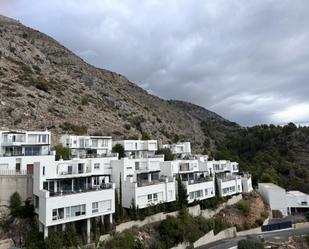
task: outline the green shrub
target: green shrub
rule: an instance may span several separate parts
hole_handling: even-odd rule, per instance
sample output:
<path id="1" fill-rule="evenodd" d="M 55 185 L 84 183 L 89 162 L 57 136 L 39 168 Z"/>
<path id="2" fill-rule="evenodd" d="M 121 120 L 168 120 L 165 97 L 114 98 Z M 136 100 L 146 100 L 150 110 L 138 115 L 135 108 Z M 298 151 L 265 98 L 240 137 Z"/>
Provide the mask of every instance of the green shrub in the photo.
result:
<path id="1" fill-rule="evenodd" d="M 59 145 L 55 145 L 54 148 L 56 152 L 56 160 L 60 160 L 61 157 L 64 160 L 69 160 L 71 158 L 71 154 L 70 149 L 65 147 L 61 144 L 57 144 Z"/>
<path id="2" fill-rule="evenodd" d="M 162 149 L 158 149 L 156 153 L 156 154 L 161 155 L 163 154 L 164 156 L 164 160 L 167 161 L 171 161 L 175 159 L 175 156 L 174 156 L 169 148 L 160 148 Z"/>
<path id="3" fill-rule="evenodd" d="M 21 209 L 21 207 L 22 203 L 21 198 L 18 192 L 15 192 L 11 195 L 10 200 L 10 207 L 11 215 L 17 217 L 15 216 L 19 216 Z"/>
<path id="4" fill-rule="evenodd" d="M 75 125 L 71 123 L 67 122 L 64 122 L 61 126 L 62 129 L 64 130 L 73 132 L 76 135 L 82 135 L 86 134 L 88 129 L 87 126 L 83 125 Z"/>
<path id="5" fill-rule="evenodd" d="M 41 233 L 36 229 L 32 229 L 34 230 L 30 230 L 26 237 L 25 245 L 27 249 L 39 249 L 46 248 L 46 245 L 44 241 L 43 233 Z"/>
<path id="6" fill-rule="evenodd" d="M 124 148 L 121 144 L 117 144 L 113 146 L 112 151 L 114 153 L 118 153 L 118 155 L 119 159 L 125 157 L 125 153 Z"/>
<path id="7" fill-rule="evenodd" d="M 150 134 L 146 132 L 142 132 L 142 136 L 141 140 L 150 140 L 151 139 Z"/>
<path id="8" fill-rule="evenodd" d="M 178 219 L 174 217 L 168 216 L 167 219 L 162 221 L 159 226 L 159 232 L 160 236 L 166 247 L 167 248 L 173 247 L 173 246 L 183 242 L 184 240 L 184 228 L 179 219 Z"/>
<path id="9" fill-rule="evenodd" d="M 46 81 L 42 80 L 36 80 L 35 87 L 40 90 L 48 93 L 49 89 L 48 83 Z"/>
<path id="10" fill-rule="evenodd" d="M 59 249 L 64 247 L 64 237 L 63 232 L 51 232 L 46 240 L 45 239 L 46 247 L 48 249 Z"/>
<path id="11" fill-rule="evenodd" d="M 250 201 L 244 200 L 242 200 L 237 203 L 237 208 L 241 210 L 244 216 L 249 216 L 251 214 L 251 210 Z"/>
<path id="12" fill-rule="evenodd" d="M 89 103 L 89 101 L 87 97 L 83 96 L 81 100 L 81 104 L 84 105 L 88 105 Z"/>
<path id="13" fill-rule="evenodd" d="M 241 240 L 240 242 L 239 240 L 237 247 L 238 245 L 238 249 L 264 249 L 264 247 L 262 243 L 260 242 L 248 240 Z"/>

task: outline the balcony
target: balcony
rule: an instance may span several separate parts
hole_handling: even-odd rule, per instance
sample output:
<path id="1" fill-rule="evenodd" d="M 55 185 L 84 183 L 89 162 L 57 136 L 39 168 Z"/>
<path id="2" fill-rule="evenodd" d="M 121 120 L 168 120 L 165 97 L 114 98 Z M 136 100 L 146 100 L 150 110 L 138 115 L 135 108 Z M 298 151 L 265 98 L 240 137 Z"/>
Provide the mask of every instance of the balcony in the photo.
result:
<path id="1" fill-rule="evenodd" d="M 241 178 L 241 176 L 237 175 L 227 175 L 229 176 L 224 176 L 217 179 L 221 180 L 223 182 L 231 181 L 240 180 Z"/>
<path id="2" fill-rule="evenodd" d="M 79 189 L 78 191 L 74 191 L 68 190 L 56 192 L 49 192 L 49 196 L 51 197 L 55 197 L 69 195 L 83 193 L 99 191 L 110 189 L 114 188 L 113 187 L 113 183 L 104 183 L 106 184 L 102 184 L 99 186 L 92 187 L 84 189 Z"/>
<path id="3" fill-rule="evenodd" d="M 78 155 L 73 155 L 72 158 L 78 158 L 82 159 L 89 158 L 106 158 L 117 157 L 118 159 L 118 153 L 110 153 L 106 154 L 94 154 Z"/>
<path id="4" fill-rule="evenodd" d="M 208 177 L 195 178 L 197 179 L 191 179 L 187 181 L 188 183 L 188 185 L 197 184 L 205 182 L 213 181 L 213 178 L 211 177 L 206 176 Z"/>
<path id="5" fill-rule="evenodd" d="M 165 177 L 167 178 L 162 178 L 154 180 L 153 180 L 150 182 L 146 180 L 142 180 L 137 182 L 137 187 L 141 187 L 153 185 L 159 184 L 167 182 L 173 182 L 174 180 L 174 179 L 170 177 Z"/>

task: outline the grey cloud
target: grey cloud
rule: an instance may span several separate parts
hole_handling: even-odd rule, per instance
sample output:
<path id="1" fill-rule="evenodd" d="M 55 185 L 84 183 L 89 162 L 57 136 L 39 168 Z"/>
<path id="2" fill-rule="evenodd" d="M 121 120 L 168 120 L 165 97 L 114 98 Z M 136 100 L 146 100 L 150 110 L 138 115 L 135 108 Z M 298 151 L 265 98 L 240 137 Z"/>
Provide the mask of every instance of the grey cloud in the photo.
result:
<path id="1" fill-rule="evenodd" d="M 54 37 L 66 46 L 94 65 L 119 72 L 151 92 L 164 98 L 181 99 L 203 106 L 243 125 L 252 125 L 260 123 L 285 123 L 291 121 L 302 123 L 309 123 L 309 117 L 305 118 L 309 92 L 309 1 L 305 0 L 270 0 L 260 1 L 232 0 L 202 1 L 179 0 L 167 1 L 151 0 L 142 2 L 137 0 L 119 1 L 91 1 L 73 0 L 61 1 L 19 0 L 0 3 L 3 14 L 17 18 L 27 25 L 40 30 Z M 291 107 L 295 107 L 300 112 L 299 118 L 289 114 Z"/>

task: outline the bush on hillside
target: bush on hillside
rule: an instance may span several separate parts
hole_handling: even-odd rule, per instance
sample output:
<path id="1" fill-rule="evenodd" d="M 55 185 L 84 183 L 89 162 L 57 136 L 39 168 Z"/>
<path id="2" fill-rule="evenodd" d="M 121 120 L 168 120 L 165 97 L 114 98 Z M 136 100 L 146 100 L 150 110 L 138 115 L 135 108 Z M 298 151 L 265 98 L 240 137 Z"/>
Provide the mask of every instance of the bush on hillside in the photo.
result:
<path id="1" fill-rule="evenodd" d="M 251 213 L 251 208 L 250 201 L 246 200 L 242 200 L 237 203 L 237 208 L 241 210 L 244 216 L 249 216 Z"/>
<path id="2" fill-rule="evenodd" d="M 264 249 L 263 243 L 255 241 L 247 240 L 241 240 L 240 242 L 239 240 L 237 247 L 238 245 L 238 249 Z"/>

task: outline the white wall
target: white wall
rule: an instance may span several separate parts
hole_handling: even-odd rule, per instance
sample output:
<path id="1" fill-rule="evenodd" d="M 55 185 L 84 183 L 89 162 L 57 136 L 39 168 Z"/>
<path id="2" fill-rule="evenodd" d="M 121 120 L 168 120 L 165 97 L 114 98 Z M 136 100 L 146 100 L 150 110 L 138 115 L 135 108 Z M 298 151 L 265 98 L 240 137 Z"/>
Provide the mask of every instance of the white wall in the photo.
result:
<path id="1" fill-rule="evenodd" d="M 259 183 L 258 188 L 261 195 L 265 202 L 269 205 L 272 210 L 280 210 L 283 215 L 287 215 L 287 208 L 286 193 L 285 189 L 281 188 L 280 187 L 273 184 L 267 184 Z"/>

